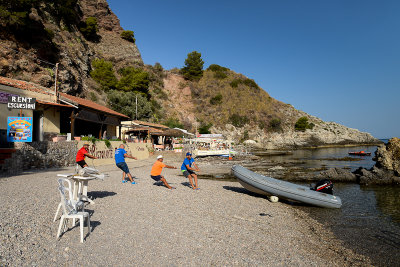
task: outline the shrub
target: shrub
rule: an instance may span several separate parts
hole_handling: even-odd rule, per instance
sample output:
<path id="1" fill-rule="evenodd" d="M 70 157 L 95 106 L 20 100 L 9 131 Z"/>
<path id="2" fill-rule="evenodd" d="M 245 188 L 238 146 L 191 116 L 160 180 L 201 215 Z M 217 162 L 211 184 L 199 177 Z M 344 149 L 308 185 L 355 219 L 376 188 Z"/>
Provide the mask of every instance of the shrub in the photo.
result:
<path id="1" fill-rule="evenodd" d="M 218 105 L 222 103 L 222 98 L 223 98 L 221 94 L 217 94 L 216 96 L 210 99 L 210 104 L 214 105 Z"/>
<path id="2" fill-rule="evenodd" d="M 122 38 L 130 42 L 135 43 L 134 32 L 132 31 L 126 30 L 124 31 L 120 34 L 121 38 Z"/>
<path id="3" fill-rule="evenodd" d="M 211 123 L 206 124 L 202 122 L 199 128 L 199 133 L 202 134 L 209 134 L 212 132 L 209 129 L 214 125 Z"/>
<path id="4" fill-rule="evenodd" d="M 105 139 L 104 141 L 107 148 L 111 148 L 111 142 L 109 140 Z"/>
<path id="5" fill-rule="evenodd" d="M 225 67 L 220 66 L 216 64 L 212 64 L 206 69 L 209 70 L 210 70 L 214 72 L 214 78 L 219 79 L 224 79 L 228 77 L 227 72 L 229 69 Z"/>
<path id="6" fill-rule="evenodd" d="M 157 62 L 154 64 L 154 68 L 153 66 L 154 70 L 155 70 L 159 72 L 162 72 L 164 70 L 162 66 L 159 62 Z"/>
<path id="7" fill-rule="evenodd" d="M 297 122 L 295 124 L 295 130 L 298 131 L 305 131 L 307 129 L 311 129 L 315 126 L 314 125 L 313 123 L 309 124 L 308 122 L 308 118 L 304 116 L 304 117 L 299 118 Z"/>
<path id="8" fill-rule="evenodd" d="M 230 68 L 223 67 L 219 65 L 215 64 L 211 64 L 207 69 L 208 70 L 215 71 L 213 72 L 222 71 L 228 71 L 229 69 Z"/>
<path id="9" fill-rule="evenodd" d="M 96 142 L 96 141 L 100 140 L 96 138 L 92 136 L 93 137 L 85 136 L 80 139 L 83 141 L 89 141 L 93 143 L 94 145 Z"/>
<path id="10" fill-rule="evenodd" d="M 94 92 L 90 92 L 89 94 L 91 101 L 97 102 L 96 101 L 98 100 L 97 96 Z"/>
<path id="11" fill-rule="evenodd" d="M 275 131 L 279 131 L 281 128 L 281 120 L 279 119 L 275 119 L 277 118 L 273 119 L 269 122 L 269 129 Z"/>
<path id="12" fill-rule="evenodd" d="M 234 113 L 236 114 L 231 115 L 229 119 L 230 122 L 236 127 L 242 127 L 249 122 L 249 119 L 245 116 L 239 116 L 241 115 Z"/>
<path id="13" fill-rule="evenodd" d="M 243 82 L 244 84 L 255 89 L 259 89 L 259 87 L 256 82 L 252 79 L 245 79 Z"/>
<path id="14" fill-rule="evenodd" d="M 234 79 L 230 84 L 232 88 L 237 88 L 238 86 L 241 82 L 241 80 L 239 79 Z"/>
<path id="15" fill-rule="evenodd" d="M 252 79 L 248 79 L 249 78 L 245 79 L 234 79 L 230 84 L 232 88 L 237 88 L 239 84 L 243 84 L 247 86 L 255 89 L 259 89 L 259 87 L 256 82 Z"/>
<path id="16" fill-rule="evenodd" d="M 111 89 L 115 89 L 118 81 L 114 74 L 113 67 L 112 63 L 103 59 L 95 59 L 92 63 L 93 70 L 90 72 L 90 76 L 98 83 L 101 85 L 103 90 L 107 91 Z"/>
<path id="17" fill-rule="evenodd" d="M 216 71 L 218 72 L 214 72 L 214 78 L 222 80 L 223 79 L 227 78 L 228 76 L 226 72 L 222 71 Z"/>
<path id="18" fill-rule="evenodd" d="M 84 35 L 86 39 L 95 39 L 99 36 L 97 36 L 98 29 L 97 18 L 93 17 L 88 17 L 85 22 L 81 22 L 80 29 L 79 27 L 80 32 Z"/>
<path id="19" fill-rule="evenodd" d="M 242 143 L 247 140 L 249 139 L 249 135 L 248 130 L 245 130 L 243 134 L 243 136 L 240 140 L 239 142 Z"/>
<path id="20" fill-rule="evenodd" d="M 184 128 L 184 125 L 178 120 L 180 119 L 174 118 L 170 118 L 163 124 L 169 127 L 170 128 Z"/>
<path id="21" fill-rule="evenodd" d="M 194 51 L 190 53 L 189 53 L 186 60 L 185 61 L 185 65 L 186 66 L 181 69 L 181 74 L 186 78 L 184 79 L 193 80 L 198 80 L 202 77 L 203 73 L 203 68 L 204 62 L 201 58 L 201 53 L 196 52 L 198 51 Z"/>
<path id="22" fill-rule="evenodd" d="M 119 74 L 122 76 L 115 87 L 119 90 L 122 90 L 127 92 L 132 91 L 136 91 L 145 93 L 146 95 L 148 94 L 149 80 L 149 74 L 146 72 L 140 69 L 132 67 L 127 67 L 119 70 Z"/>

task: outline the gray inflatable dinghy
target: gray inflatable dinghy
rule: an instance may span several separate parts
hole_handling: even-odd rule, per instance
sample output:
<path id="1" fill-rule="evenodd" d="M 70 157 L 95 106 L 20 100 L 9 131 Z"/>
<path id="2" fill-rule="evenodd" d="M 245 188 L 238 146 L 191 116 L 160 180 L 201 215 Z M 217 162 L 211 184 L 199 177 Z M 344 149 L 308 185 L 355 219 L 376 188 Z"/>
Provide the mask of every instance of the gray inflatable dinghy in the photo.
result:
<path id="1" fill-rule="evenodd" d="M 233 174 L 239 181 L 243 187 L 252 192 L 269 196 L 275 196 L 321 207 L 330 208 L 340 208 L 342 204 L 340 197 L 329 194 L 316 191 L 308 187 L 299 185 L 292 183 L 275 179 L 258 174 L 238 165 L 233 165 L 232 170 Z"/>

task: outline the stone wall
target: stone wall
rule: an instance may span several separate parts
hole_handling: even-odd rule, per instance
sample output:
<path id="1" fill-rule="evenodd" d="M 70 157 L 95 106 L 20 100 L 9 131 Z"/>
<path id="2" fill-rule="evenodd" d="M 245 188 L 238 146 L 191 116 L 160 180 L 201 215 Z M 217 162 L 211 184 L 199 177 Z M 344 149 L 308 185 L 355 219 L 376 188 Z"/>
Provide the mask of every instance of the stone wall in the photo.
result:
<path id="1" fill-rule="evenodd" d="M 15 175 L 27 170 L 54 168 L 59 168 L 71 166 L 74 166 L 77 152 L 82 146 L 84 142 L 82 141 L 73 141 L 57 142 L 41 141 L 43 142 L 19 143 L 15 143 L 13 147 L 17 150 L 12 156 L 12 158 L 6 159 L 4 164 L 1 166 L 0 175 L 5 176 Z M 107 164 L 115 164 L 114 159 L 114 151 L 123 142 L 117 141 L 110 141 L 111 147 L 106 147 L 105 142 L 99 141 L 94 144 L 90 143 L 89 153 L 99 158 L 95 160 L 86 159 L 86 162 L 91 166 L 97 166 Z M 125 145 L 125 149 L 129 155 L 130 154 L 140 159 L 144 159 L 149 157 L 149 152 L 147 148 L 147 144 L 141 143 L 129 143 Z M 135 160 L 129 159 L 125 161 L 130 162 Z"/>

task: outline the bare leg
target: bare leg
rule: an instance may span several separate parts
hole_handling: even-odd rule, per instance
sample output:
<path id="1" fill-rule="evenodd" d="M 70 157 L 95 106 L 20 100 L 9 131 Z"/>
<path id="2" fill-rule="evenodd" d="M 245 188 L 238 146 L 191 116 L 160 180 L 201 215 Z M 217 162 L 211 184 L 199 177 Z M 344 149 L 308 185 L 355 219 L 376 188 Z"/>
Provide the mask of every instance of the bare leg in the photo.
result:
<path id="1" fill-rule="evenodd" d="M 134 181 L 130 173 L 127 174 L 127 175 L 131 182 L 135 182 Z M 125 172 L 124 175 L 125 177 Z"/>
<path id="2" fill-rule="evenodd" d="M 160 176 L 163 178 L 160 179 L 168 189 L 174 189 L 176 188 L 172 187 L 169 185 L 164 177 L 165 176 Z"/>
<path id="3" fill-rule="evenodd" d="M 192 174 L 193 177 L 195 182 L 195 189 L 198 188 L 198 184 L 197 175 L 196 174 Z"/>
<path id="4" fill-rule="evenodd" d="M 192 179 L 192 175 L 189 175 L 188 178 L 191 186 L 194 190 L 194 187 Z"/>
<path id="5" fill-rule="evenodd" d="M 122 181 L 124 181 L 126 176 L 125 172 L 123 172 L 123 176 Z"/>

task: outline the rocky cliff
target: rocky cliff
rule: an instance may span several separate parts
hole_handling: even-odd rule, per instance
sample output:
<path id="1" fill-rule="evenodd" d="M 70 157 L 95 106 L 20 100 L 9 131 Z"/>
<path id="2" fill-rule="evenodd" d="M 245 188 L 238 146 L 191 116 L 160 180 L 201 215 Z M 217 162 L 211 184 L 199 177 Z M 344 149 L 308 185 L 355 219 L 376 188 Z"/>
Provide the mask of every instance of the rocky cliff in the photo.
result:
<path id="1" fill-rule="evenodd" d="M 59 71 L 58 80 L 60 90 L 69 94 L 85 96 L 97 86 L 90 77 L 91 63 L 94 58 L 103 58 L 112 62 L 117 67 L 128 65 L 143 65 L 140 53 L 135 44 L 121 38 L 120 35 L 123 30 L 118 19 L 109 7 L 106 0 L 81 0 L 73 7 L 77 15 L 77 22 L 69 25 L 52 13 L 50 8 L 44 4 L 30 9 L 28 16 L 30 25 L 34 24 L 35 28 L 27 30 L 36 32 L 34 37 L 25 32 L 21 32 L 17 29 L 13 30 L 3 23 L 1 28 L 0 65 L 0 75 L 12 78 L 24 80 L 39 84 L 46 87 L 53 87 L 54 81 L 55 63 L 59 63 Z M 96 40 L 88 41 L 79 30 L 79 22 L 85 21 L 89 17 L 97 18 L 98 30 Z"/>
<path id="2" fill-rule="evenodd" d="M 164 90 L 167 95 L 167 100 L 163 101 L 165 113 L 177 118 L 188 128 L 192 128 L 193 132 L 203 124 L 210 123 L 214 125 L 209 129 L 214 133 L 221 133 L 228 139 L 235 141 L 243 141 L 254 146 L 269 149 L 274 149 L 308 147 L 335 145 L 368 144 L 381 142 L 368 133 L 346 127 L 334 122 L 327 122 L 296 109 L 292 106 L 271 98 L 264 90 L 241 85 L 236 88 L 232 88 L 231 83 L 236 79 L 247 79 L 242 75 L 229 71 L 225 79 L 214 79 L 213 72 L 206 70 L 199 83 L 192 83 L 185 81 L 181 75 L 169 73 L 164 77 Z M 294 125 L 300 117 L 307 117 L 309 122 L 313 124 L 314 128 L 303 131 L 295 131 Z M 233 113 L 249 119 L 244 125 L 234 126 L 230 118 Z M 221 104 L 210 104 L 211 99 L 217 95 L 221 95 Z M 280 123 L 276 130 L 269 126 L 274 119 L 278 119 Z"/>

